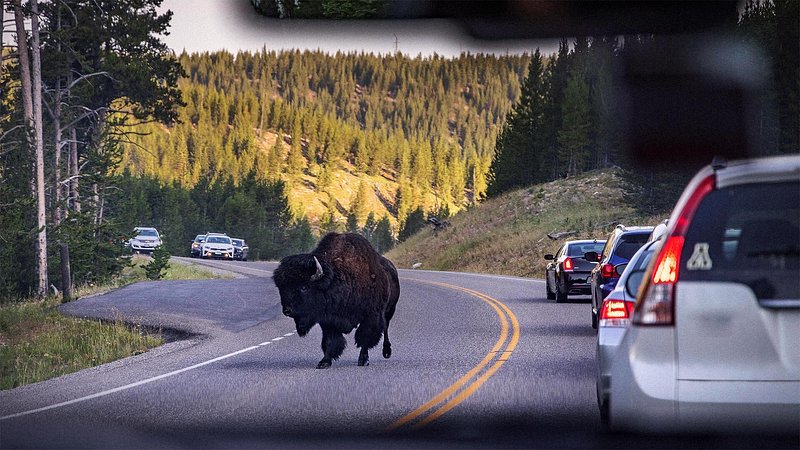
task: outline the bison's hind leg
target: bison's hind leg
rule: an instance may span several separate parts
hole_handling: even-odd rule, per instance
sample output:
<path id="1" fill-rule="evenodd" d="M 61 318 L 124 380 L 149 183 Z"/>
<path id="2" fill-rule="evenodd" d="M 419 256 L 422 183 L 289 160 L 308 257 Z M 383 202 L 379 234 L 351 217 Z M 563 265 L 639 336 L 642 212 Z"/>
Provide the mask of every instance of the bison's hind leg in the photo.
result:
<path id="1" fill-rule="evenodd" d="M 369 364 L 368 350 L 377 345 L 380 340 L 382 332 L 384 328 L 384 324 L 383 320 L 364 321 L 359 325 L 355 333 L 355 341 L 357 346 L 361 348 L 358 363 L 359 366 L 365 366 Z"/>
<path id="2" fill-rule="evenodd" d="M 329 368 L 334 360 L 338 360 L 347 345 L 343 334 L 335 330 L 335 329 L 323 326 L 322 328 L 323 334 L 321 346 L 324 353 L 322 360 L 321 359 L 316 368 L 321 369 Z"/>
<path id="3" fill-rule="evenodd" d="M 382 353 L 383 357 L 387 359 L 390 358 L 392 353 L 391 344 L 389 340 L 388 333 L 388 324 L 384 332 L 383 350 Z"/>
<path id="4" fill-rule="evenodd" d="M 368 350 L 366 347 L 362 348 L 361 348 L 358 360 L 358 366 L 368 366 L 369 364 L 369 359 Z"/>

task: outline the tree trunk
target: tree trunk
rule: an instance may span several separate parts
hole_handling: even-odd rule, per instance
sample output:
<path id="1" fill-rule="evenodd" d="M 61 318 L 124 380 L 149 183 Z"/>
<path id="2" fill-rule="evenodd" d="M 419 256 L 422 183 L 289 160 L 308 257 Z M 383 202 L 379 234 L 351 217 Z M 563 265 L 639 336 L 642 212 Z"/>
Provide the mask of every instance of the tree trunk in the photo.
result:
<path id="1" fill-rule="evenodd" d="M 77 132 L 74 126 L 70 130 L 70 166 L 69 170 L 70 176 L 70 196 L 72 199 L 74 211 L 81 213 L 81 201 L 79 195 L 79 180 L 78 149 Z"/>
<path id="2" fill-rule="evenodd" d="M 29 149 L 35 149 L 36 162 L 31 184 L 33 193 L 37 200 L 37 225 L 38 229 L 37 244 L 37 253 L 38 279 L 37 294 L 44 297 L 47 293 L 46 222 L 44 215 L 44 177 L 41 117 L 41 70 L 39 58 L 38 13 L 36 1 L 32 1 L 33 53 L 33 81 L 31 75 L 31 62 L 28 56 L 27 35 L 24 26 L 24 15 L 20 0 L 14 0 L 15 21 L 18 45 L 18 53 L 22 91 L 24 121 L 27 129 L 26 135 Z M 38 108 L 33 108 L 38 99 Z"/>
<path id="3" fill-rule="evenodd" d="M 37 262 L 39 283 L 38 287 L 39 295 L 43 297 L 47 294 L 48 285 L 47 256 L 47 233 L 44 165 L 43 136 L 41 61 L 40 57 L 41 53 L 39 30 L 38 5 L 37 0 L 31 0 L 30 4 L 32 16 L 31 20 L 32 32 L 32 64 L 33 84 L 32 89 L 34 120 L 36 158 L 37 213 L 37 225 L 38 229 L 37 246 Z"/>
<path id="4" fill-rule="evenodd" d="M 56 80 L 56 90 L 54 102 L 53 115 L 54 141 L 55 145 L 54 166 L 54 211 L 53 222 L 56 227 L 61 224 L 62 216 L 62 201 L 63 197 L 62 193 L 61 166 L 62 141 L 61 118 L 61 101 L 62 95 L 61 80 Z"/>
<path id="5" fill-rule="evenodd" d="M 52 112 L 53 116 L 54 140 L 55 155 L 54 156 L 54 210 L 53 223 L 57 228 L 63 219 L 62 206 L 63 193 L 64 189 L 61 178 L 62 172 L 62 136 L 61 121 L 62 109 L 61 105 L 63 94 L 60 77 L 56 80 L 54 104 Z M 60 6 L 58 9 L 56 30 L 60 31 L 61 27 L 61 23 Z M 60 54 L 61 50 L 60 42 L 57 47 Z"/>
<path id="6" fill-rule="evenodd" d="M 68 244 L 62 242 L 60 245 L 60 254 L 62 278 L 62 304 L 72 300 L 72 283 L 69 250 Z"/>

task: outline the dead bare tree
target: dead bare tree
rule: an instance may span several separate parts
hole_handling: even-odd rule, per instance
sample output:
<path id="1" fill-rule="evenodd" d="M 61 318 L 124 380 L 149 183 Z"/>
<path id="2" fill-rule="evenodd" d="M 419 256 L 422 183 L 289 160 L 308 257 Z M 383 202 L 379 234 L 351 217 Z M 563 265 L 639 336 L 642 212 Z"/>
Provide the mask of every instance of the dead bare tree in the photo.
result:
<path id="1" fill-rule="evenodd" d="M 38 277 L 37 296 L 45 296 L 48 290 L 47 269 L 47 242 L 46 211 L 44 187 L 44 164 L 41 90 L 41 69 L 38 12 L 38 5 L 36 0 L 32 0 L 30 5 L 31 11 L 32 40 L 31 45 L 31 59 L 28 55 L 27 33 L 24 26 L 24 11 L 20 0 L 14 0 L 15 21 L 17 36 L 18 53 L 22 91 L 24 120 L 29 130 L 26 134 L 29 147 L 33 149 L 35 153 L 34 170 L 31 183 L 32 192 L 37 202 L 37 258 Z"/>
<path id="2" fill-rule="evenodd" d="M 37 224 L 38 228 L 37 245 L 37 260 L 39 284 L 38 291 L 40 296 L 46 295 L 48 288 L 47 251 L 47 217 L 45 191 L 44 162 L 43 133 L 42 98 L 41 49 L 39 27 L 38 4 L 37 0 L 30 0 L 32 36 L 32 65 L 33 83 L 32 90 L 34 119 L 35 145 L 35 156 L 37 197 Z"/>

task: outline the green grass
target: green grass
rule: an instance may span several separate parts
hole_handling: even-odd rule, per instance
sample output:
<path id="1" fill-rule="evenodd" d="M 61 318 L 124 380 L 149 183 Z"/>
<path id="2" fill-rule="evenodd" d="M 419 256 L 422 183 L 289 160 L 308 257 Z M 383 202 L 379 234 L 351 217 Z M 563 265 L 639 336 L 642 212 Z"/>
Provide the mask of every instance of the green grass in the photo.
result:
<path id="1" fill-rule="evenodd" d="M 542 256 L 547 253 L 555 253 L 565 240 L 597 238 L 605 239 L 617 222 L 629 225 L 653 225 L 667 217 L 668 213 L 644 218 L 623 202 L 621 183 L 614 169 L 586 173 L 580 176 L 529 187 L 507 193 L 487 201 L 450 219 L 451 226 L 435 234 L 429 227 L 418 233 L 388 252 L 386 256 L 402 268 L 410 268 L 419 262 L 422 269 L 473 272 L 543 278 L 546 262 Z M 547 233 L 574 231 L 575 234 L 556 240 L 548 238 Z"/>
<path id="2" fill-rule="evenodd" d="M 63 316 L 57 310 L 58 299 L 53 298 L 43 301 L 29 301 L 0 307 L 0 389 L 7 389 L 44 380 L 144 352 L 164 343 L 160 335 L 151 333 L 139 326 L 128 326 L 119 319 L 113 323 L 105 323 L 95 320 L 79 319 Z"/>
<path id="3" fill-rule="evenodd" d="M 140 325 L 124 323 L 120 318 L 112 323 L 95 320 L 71 318 L 61 315 L 56 308 L 60 302 L 60 297 L 51 297 L 44 300 L 27 300 L 0 305 L 0 389 L 7 389 L 48 379 L 141 353 L 164 343 L 160 333 L 149 331 Z M 76 296 L 84 296 L 108 291 L 138 281 L 147 280 L 142 266 L 149 262 L 149 258 L 137 254 L 131 267 L 125 269 L 121 275 L 108 284 L 82 286 L 76 290 Z M 193 264 L 186 265 L 172 262 L 166 272 L 165 280 L 221 278 L 220 276 Z"/>

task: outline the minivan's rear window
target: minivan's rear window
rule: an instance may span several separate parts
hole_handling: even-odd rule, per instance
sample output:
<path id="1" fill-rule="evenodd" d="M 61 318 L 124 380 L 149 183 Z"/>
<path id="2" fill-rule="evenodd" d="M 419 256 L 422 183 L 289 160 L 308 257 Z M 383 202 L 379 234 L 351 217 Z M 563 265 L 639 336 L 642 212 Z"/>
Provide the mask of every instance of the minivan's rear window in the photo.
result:
<path id="1" fill-rule="evenodd" d="M 681 257 L 680 280 L 693 281 L 705 280 L 743 283 L 751 288 L 759 299 L 800 299 L 800 201 L 800 182 L 740 185 L 712 191 L 701 202 L 689 227 Z"/>

